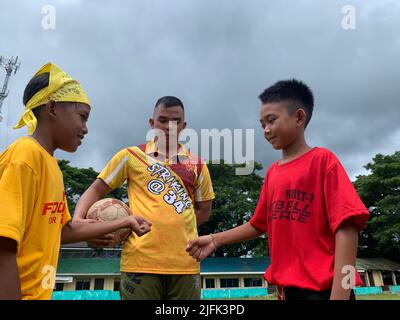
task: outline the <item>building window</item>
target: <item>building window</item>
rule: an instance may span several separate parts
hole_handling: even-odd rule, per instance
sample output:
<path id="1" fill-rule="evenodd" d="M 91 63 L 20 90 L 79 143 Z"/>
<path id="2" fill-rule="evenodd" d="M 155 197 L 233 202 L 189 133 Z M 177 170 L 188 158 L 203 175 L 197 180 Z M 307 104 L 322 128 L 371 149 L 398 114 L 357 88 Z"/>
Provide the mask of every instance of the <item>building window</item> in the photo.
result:
<path id="1" fill-rule="evenodd" d="M 115 279 L 114 282 L 114 287 L 113 291 L 119 291 L 120 289 L 120 281 L 119 279 Z"/>
<path id="2" fill-rule="evenodd" d="M 55 286 L 54 291 L 63 291 L 64 287 L 64 283 L 56 283 Z"/>
<path id="3" fill-rule="evenodd" d="M 76 290 L 90 290 L 90 279 L 77 279 L 76 284 Z"/>
<path id="4" fill-rule="evenodd" d="M 363 286 L 367 286 L 366 278 L 366 274 L 364 271 L 363 273 L 359 272 L 360 277 L 363 283 Z"/>
<path id="5" fill-rule="evenodd" d="M 215 279 L 211 278 L 212 279 L 205 279 L 205 284 L 206 288 L 215 288 Z"/>
<path id="6" fill-rule="evenodd" d="M 247 287 L 261 287 L 262 285 L 262 279 L 260 278 L 245 278 L 244 281 L 244 286 Z"/>
<path id="7" fill-rule="evenodd" d="M 104 288 L 104 279 L 100 278 L 96 278 L 94 284 L 94 290 L 103 290 Z"/>
<path id="8" fill-rule="evenodd" d="M 267 289 L 269 295 L 270 294 L 276 294 L 277 292 L 277 287 L 274 285 L 269 285 Z"/>
<path id="9" fill-rule="evenodd" d="M 237 278 L 222 278 L 220 279 L 221 283 L 221 288 L 230 288 L 239 287 L 239 279 Z"/>
<path id="10" fill-rule="evenodd" d="M 395 274 L 395 276 L 397 284 L 398 285 L 400 286 L 400 271 L 396 271 Z"/>
<path id="11" fill-rule="evenodd" d="M 373 272 L 371 271 L 372 272 L 367 272 L 368 277 L 370 284 L 370 286 L 375 286 L 375 282 L 373 276 Z"/>
<path id="12" fill-rule="evenodd" d="M 383 284 L 386 285 L 393 285 L 393 281 L 391 272 L 389 271 L 382 271 Z"/>

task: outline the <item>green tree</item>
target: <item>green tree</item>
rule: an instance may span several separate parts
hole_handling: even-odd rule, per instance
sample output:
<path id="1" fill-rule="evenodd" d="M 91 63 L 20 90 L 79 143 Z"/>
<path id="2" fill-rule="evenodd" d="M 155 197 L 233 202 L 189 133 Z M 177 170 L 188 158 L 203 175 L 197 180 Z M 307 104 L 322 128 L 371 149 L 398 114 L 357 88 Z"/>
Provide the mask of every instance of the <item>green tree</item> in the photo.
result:
<path id="1" fill-rule="evenodd" d="M 373 162 L 367 164 L 365 168 L 371 171 L 371 174 L 358 176 L 354 184 L 361 198 L 371 213 L 371 217 L 365 229 L 360 236 L 360 246 L 359 250 L 360 256 L 369 257 L 385 257 L 392 260 L 400 261 L 400 152 L 399 151 L 391 155 L 386 155 L 378 154 L 373 158 Z"/>
<path id="2" fill-rule="evenodd" d="M 261 164 L 255 162 L 255 169 L 251 175 L 235 175 L 235 168 L 239 167 L 238 165 L 216 164 L 209 164 L 208 166 L 212 180 L 214 190 L 216 197 L 213 202 L 212 214 L 209 221 L 199 227 L 199 234 L 203 235 L 222 231 L 233 228 L 249 221 L 251 216 L 255 209 L 263 182 L 263 178 L 255 172 L 262 169 Z M 266 236 L 237 244 L 221 247 L 215 252 L 215 256 L 237 257 L 250 255 L 253 256 L 263 256 L 267 255 L 267 241 Z"/>
<path id="3" fill-rule="evenodd" d="M 64 180 L 65 190 L 68 202 L 68 207 L 72 216 L 75 209 L 76 204 L 80 197 L 90 185 L 94 182 L 97 177 L 98 173 L 91 167 L 87 169 L 83 168 L 78 168 L 71 166 L 67 160 L 58 160 L 59 166 L 63 174 Z M 107 197 L 111 197 L 127 202 L 127 189 L 125 184 L 122 187 L 112 191 Z"/>

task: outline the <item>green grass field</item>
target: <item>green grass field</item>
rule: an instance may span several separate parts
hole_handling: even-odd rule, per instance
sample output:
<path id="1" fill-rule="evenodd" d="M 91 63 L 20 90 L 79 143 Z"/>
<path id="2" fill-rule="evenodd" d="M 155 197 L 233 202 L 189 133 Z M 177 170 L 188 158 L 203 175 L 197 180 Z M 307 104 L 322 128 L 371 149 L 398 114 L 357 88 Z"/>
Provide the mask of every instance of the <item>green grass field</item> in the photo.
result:
<path id="1" fill-rule="evenodd" d="M 384 293 L 383 294 L 375 295 L 360 295 L 356 296 L 356 300 L 400 300 L 400 294 Z M 271 295 L 267 297 L 252 298 L 246 299 L 243 300 L 277 300 L 277 299 L 276 295 Z"/>
<path id="2" fill-rule="evenodd" d="M 385 294 L 373 295 L 361 295 L 357 296 L 357 300 L 400 300 L 400 294 L 384 293 Z"/>

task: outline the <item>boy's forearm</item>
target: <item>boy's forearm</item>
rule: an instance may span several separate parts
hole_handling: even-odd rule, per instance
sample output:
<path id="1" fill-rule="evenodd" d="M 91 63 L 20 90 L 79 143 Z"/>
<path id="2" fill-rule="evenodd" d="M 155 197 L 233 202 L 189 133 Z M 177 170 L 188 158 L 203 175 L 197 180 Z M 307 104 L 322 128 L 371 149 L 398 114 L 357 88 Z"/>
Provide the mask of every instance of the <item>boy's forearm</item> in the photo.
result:
<path id="1" fill-rule="evenodd" d="M 74 223 L 69 223 L 65 225 L 62 231 L 62 243 L 64 244 L 85 241 L 100 237 L 107 234 L 115 231 L 122 228 L 130 228 L 129 220 L 126 218 L 113 221 L 86 224 Z"/>
<path id="2" fill-rule="evenodd" d="M 214 244 L 218 247 L 253 239 L 258 237 L 264 233 L 257 229 L 250 224 L 248 221 L 247 223 L 232 229 L 219 233 L 213 234 L 213 238 Z"/>
<path id="3" fill-rule="evenodd" d="M 335 239 L 335 253 L 334 276 L 331 295 L 331 300 L 348 300 L 351 293 L 351 285 L 348 283 L 355 285 L 356 269 L 355 270 L 358 242 L 358 231 L 353 227 L 343 227 L 336 232 Z M 350 269 L 345 267 L 350 266 Z M 349 276 L 351 277 L 349 282 Z"/>
<path id="4" fill-rule="evenodd" d="M 207 222 L 211 214 L 212 205 L 212 201 L 206 201 L 204 202 L 196 202 L 195 205 L 195 211 L 197 226 L 198 227 L 204 223 Z"/>
<path id="5" fill-rule="evenodd" d="M 111 190 L 101 179 L 96 179 L 92 184 L 82 195 L 77 204 L 74 212 L 74 216 L 73 220 L 80 219 L 85 219 L 85 216 L 88 210 L 93 203 L 101 199 L 107 195 Z"/>
<path id="6" fill-rule="evenodd" d="M 21 300 L 21 292 L 19 274 L 18 267 L 16 259 L 16 242 L 13 240 L 4 238 L 0 238 L 0 300 Z"/>

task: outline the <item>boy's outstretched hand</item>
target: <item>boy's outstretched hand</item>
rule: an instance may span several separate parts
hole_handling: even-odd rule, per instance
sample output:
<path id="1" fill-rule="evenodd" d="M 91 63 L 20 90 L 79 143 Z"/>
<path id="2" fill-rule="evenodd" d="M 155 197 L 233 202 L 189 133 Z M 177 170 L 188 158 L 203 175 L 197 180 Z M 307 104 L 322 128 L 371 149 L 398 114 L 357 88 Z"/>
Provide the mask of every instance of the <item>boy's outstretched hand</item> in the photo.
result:
<path id="1" fill-rule="evenodd" d="M 151 222 L 150 222 L 146 220 L 142 217 L 137 215 L 131 215 L 126 218 L 129 219 L 129 226 L 132 230 L 132 231 L 136 233 L 139 237 L 147 233 L 151 230 Z"/>
<path id="2" fill-rule="evenodd" d="M 208 235 L 206 236 L 202 236 L 190 241 L 189 242 L 187 247 L 186 250 L 189 254 L 191 256 L 199 262 L 203 260 L 217 249 L 217 247 L 214 240 L 212 235 Z"/>

